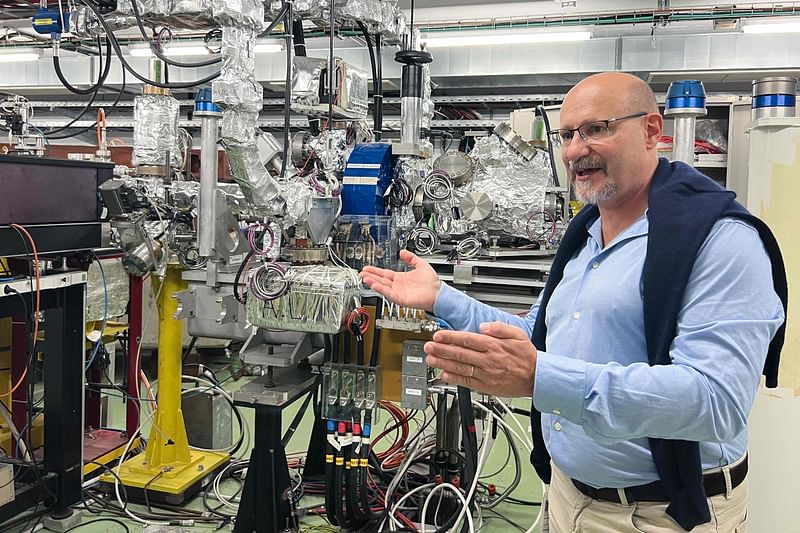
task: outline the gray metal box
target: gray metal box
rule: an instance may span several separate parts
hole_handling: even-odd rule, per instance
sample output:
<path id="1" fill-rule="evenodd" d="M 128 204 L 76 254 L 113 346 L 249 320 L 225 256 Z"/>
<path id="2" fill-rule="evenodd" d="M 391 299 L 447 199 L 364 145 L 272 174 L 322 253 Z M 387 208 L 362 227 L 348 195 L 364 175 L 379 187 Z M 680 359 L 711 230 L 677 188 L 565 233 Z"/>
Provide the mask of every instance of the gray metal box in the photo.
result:
<path id="1" fill-rule="evenodd" d="M 182 407 L 188 440 L 191 446 L 208 449 L 223 449 L 232 445 L 232 408 L 226 399 L 219 392 L 208 391 L 196 393 L 187 393 L 182 400 Z"/>
<path id="2" fill-rule="evenodd" d="M 403 375 L 401 385 L 401 407 L 408 409 L 415 409 L 424 410 L 427 406 L 427 378 L 414 376 Z"/>
<path id="3" fill-rule="evenodd" d="M 403 350 L 402 373 L 404 375 L 421 377 L 426 378 L 428 368 L 425 362 L 424 341 L 405 340 L 403 344 Z"/>

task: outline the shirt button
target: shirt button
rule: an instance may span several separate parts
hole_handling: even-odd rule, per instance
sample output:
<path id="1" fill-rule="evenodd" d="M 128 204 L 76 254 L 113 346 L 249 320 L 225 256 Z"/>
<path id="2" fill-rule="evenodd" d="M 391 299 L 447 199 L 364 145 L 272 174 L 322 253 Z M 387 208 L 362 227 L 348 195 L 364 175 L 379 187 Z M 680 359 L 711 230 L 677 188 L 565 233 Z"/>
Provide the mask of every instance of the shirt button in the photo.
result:
<path id="1" fill-rule="evenodd" d="M 561 431 L 562 427 L 560 423 L 559 422 L 555 422 L 553 426 L 556 431 Z"/>
<path id="2" fill-rule="evenodd" d="M 580 319 L 581 315 L 581 313 L 579 312 L 575 312 L 573 315 L 573 317 L 575 320 Z"/>
<path id="3" fill-rule="evenodd" d="M 553 412 L 553 414 L 557 415 L 561 415 L 561 411 L 558 409 L 554 409 Z"/>
<path id="4" fill-rule="evenodd" d="M 600 264 L 599 262 L 595 262 L 592 264 L 592 268 L 595 269 L 599 268 Z"/>

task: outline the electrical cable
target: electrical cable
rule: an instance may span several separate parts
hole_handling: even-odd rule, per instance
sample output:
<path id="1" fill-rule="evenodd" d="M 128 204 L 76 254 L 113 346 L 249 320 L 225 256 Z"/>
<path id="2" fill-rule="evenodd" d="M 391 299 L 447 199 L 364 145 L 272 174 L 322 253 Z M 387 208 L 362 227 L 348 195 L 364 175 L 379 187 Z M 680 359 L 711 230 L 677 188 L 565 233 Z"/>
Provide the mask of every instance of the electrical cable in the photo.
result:
<path id="1" fill-rule="evenodd" d="M 112 48 L 110 40 L 106 38 L 106 59 L 104 65 L 102 49 L 103 47 L 101 37 L 97 36 L 98 55 L 100 75 L 97 83 L 85 89 L 75 87 L 69 83 L 64 74 L 61 67 L 58 46 L 57 42 L 54 42 L 52 61 L 55 72 L 59 80 L 66 89 L 74 94 L 83 95 L 87 95 L 97 92 L 105 82 L 110 70 L 112 55 Z"/>
<path id="2" fill-rule="evenodd" d="M 183 68 L 193 68 L 213 65 L 222 61 L 222 57 L 213 58 L 208 60 L 191 63 L 185 63 L 173 60 L 163 54 L 158 44 L 154 44 L 150 39 L 147 34 L 144 27 L 142 17 L 139 9 L 137 0 L 130 0 L 132 9 L 137 25 L 144 40 L 149 43 L 150 49 L 157 58 L 163 61 L 166 65 L 170 65 Z"/>
<path id="3" fill-rule="evenodd" d="M 142 82 L 157 87 L 171 89 L 185 89 L 207 84 L 221 75 L 219 71 L 200 79 L 192 81 L 179 83 L 163 83 L 151 80 L 140 74 L 132 67 L 125 58 L 119 43 L 107 24 L 99 10 L 90 0 L 84 2 L 95 15 L 106 34 L 107 38 L 111 41 L 113 49 L 124 68 L 128 70 L 133 76 Z"/>
<path id="4" fill-rule="evenodd" d="M 557 172 L 553 148 L 549 135 L 546 135 L 548 150 L 547 150 L 551 167 L 553 182 L 556 187 L 560 187 L 560 181 Z M 543 105 L 537 105 L 536 112 L 543 118 L 546 133 L 550 131 L 550 123 L 545 109 Z"/>
<path id="5" fill-rule="evenodd" d="M 291 143 L 290 138 L 291 116 L 291 108 L 290 104 L 292 94 L 293 72 L 292 50 L 294 26 L 293 15 L 293 0 L 284 0 L 285 18 L 286 22 L 283 27 L 287 30 L 286 43 L 286 73 L 284 89 L 284 120 L 283 143 L 283 153 L 281 162 L 280 177 L 281 181 L 285 181 L 288 164 L 290 156 Z"/>
<path id="6" fill-rule="evenodd" d="M 100 271 L 104 292 L 104 312 L 101 324 L 100 337 L 96 342 L 90 356 L 88 363 L 86 364 L 85 371 L 88 371 L 96 357 L 100 347 L 103 343 L 103 338 L 105 334 L 106 327 L 109 310 L 109 302 L 108 287 L 105 272 L 103 267 L 101 261 L 93 250 L 89 251 L 96 261 Z"/>

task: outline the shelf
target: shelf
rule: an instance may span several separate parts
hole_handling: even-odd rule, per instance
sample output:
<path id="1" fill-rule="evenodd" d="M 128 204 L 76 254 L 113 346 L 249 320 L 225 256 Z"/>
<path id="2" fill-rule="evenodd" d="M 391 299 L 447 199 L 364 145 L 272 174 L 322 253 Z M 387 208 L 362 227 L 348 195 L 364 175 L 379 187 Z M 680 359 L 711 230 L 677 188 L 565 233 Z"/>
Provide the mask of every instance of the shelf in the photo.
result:
<path id="1" fill-rule="evenodd" d="M 699 169 L 706 168 L 727 168 L 727 156 L 725 156 L 724 159 L 699 159 L 694 162 L 694 167 Z"/>

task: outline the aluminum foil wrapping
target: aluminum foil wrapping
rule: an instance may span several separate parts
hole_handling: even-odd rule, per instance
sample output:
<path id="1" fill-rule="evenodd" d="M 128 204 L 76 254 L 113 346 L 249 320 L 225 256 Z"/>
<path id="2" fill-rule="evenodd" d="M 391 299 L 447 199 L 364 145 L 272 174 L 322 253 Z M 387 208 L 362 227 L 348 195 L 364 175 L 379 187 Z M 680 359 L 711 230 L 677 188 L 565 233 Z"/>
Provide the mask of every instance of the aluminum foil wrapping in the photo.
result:
<path id="1" fill-rule="evenodd" d="M 323 14 L 323 10 L 327 10 L 329 4 L 327 0 L 295 0 L 293 4 L 293 12 L 296 20 L 305 19 L 321 18 Z M 266 14 L 268 18 L 273 18 L 279 14 L 283 7 L 283 0 L 271 0 L 266 2 Z"/>
<path id="2" fill-rule="evenodd" d="M 261 212 L 270 211 L 272 202 L 280 191 L 278 184 L 260 160 L 255 142 L 241 143 L 226 141 L 223 137 L 223 144 L 227 153 L 232 176 L 241 189 L 243 195 L 251 208 Z"/>
<path id="3" fill-rule="evenodd" d="M 200 183 L 193 181 L 173 181 L 170 186 L 171 194 L 171 199 L 174 206 L 180 210 L 185 211 L 193 210 L 197 208 L 197 199 L 199 195 L 200 187 Z"/>
<path id="4" fill-rule="evenodd" d="M 258 33 L 266 29 L 264 4 L 259 0 L 210 0 L 214 20 L 222 26 L 248 27 L 254 30 Z"/>
<path id="5" fill-rule="evenodd" d="M 102 275 L 97 262 L 91 263 L 88 269 L 87 276 L 86 303 L 86 321 L 101 321 L 104 317 L 109 320 L 126 314 L 129 295 L 129 277 L 123 266 L 121 258 L 101 259 L 103 270 Z M 105 313 L 106 288 L 108 297 L 108 312 Z M 105 276 L 105 288 L 104 290 L 103 275 Z"/>
<path id="6" fill-rule="evenodd" d="M 298 177 L 281 184 L 281 194 L 286 204 L 284 221 L 286 226 L 299 225 L 307 220 L 309 210 L 312 204 L 313 190 L 309 185 L 307 178 L 300 178 Z"/>
<path id="7" fill-rule="evenodd" d="M 368 74 L 363 70 L 347 64 L 345 72 L 345 87 L 347 94 L 347 109 L 353 114 L 353 118 L 366 118 L 369 108 L 368 86 L 369 80 Z"/>
<path id="8" fill-rule="evenodd" d="M 422 68 L 423 70 L 423 78 L 422 82 L 423 86 L 423 99 L 422 106 L 421 129 L 424 130 L 430 130 L 434 114 L 435 105 L 432 99 L 432 94 L 433 86 L 430 73 L 430 64 L 424 64 Z"/>
<path id="9" fill-rule="evenodd" d="M 284 277 L 288 287 L 287 293 L 273 301 L 262 301 L 250 295 L 247 300 L 247 310 L 248 320 L 252 325 L 263 328 L 333 334 L 339 332 L 346 317 L 360 302 L 359 294 L 361 285 L 357 271 L 349 268 L 333 266 L 315 265 L 290 267 Z"/>
<path id="10" fill-rule="evenodd" d="M 167 152 L 169 152 L 171 166 L 176 167 L 180 166 L 182 155 L 178 147 L 178 133 L 179 105 L 175 97 L 163 95 L 138 95 L 134 101 L 134 134 L 133 163 L 137 165 L 162 165 L 166 163 Z"/>
<path id="11" fill-rule="evenodd" d="M 366 23 L 372 28 L 376 28 L 383 24 L 384 14 L 382 2 L 375 0 L 336 0 L 336 15 L 343 18 L 355 21 L 360 21 Z"/>
<path id="12" fill-rule="evenodd" d="M 388 11 L 387 15 L 387 24 L 386 28 L 382 30 L 383 37 L 386 44 L 393 45 L 402 45 L 404 41 L 409 34 L 409 29 L 404 14 L 396 6 L 389 2 L 384 2 L 384 10 Z"/>
<path id="13" fill-rule="evenodd" d="M 258 113 L 263 106 L 263 87 L 256 81 L 255 72 L 255 57 L 254 48 L 257 31 L 250 27 L 240 27 L 224 26 L 222 32 L 222 63 L 220 76 L 212 82 L 212 91 L 215 103 L 224 108 L 236 108 Z"/>
<path id="14" fill-rule="evenodd" d="M 302 113 L 313 111 L 314 106 L 320 105 L 319 90 L 320 92 L 320 79 L 322 71 L 327 67 L 327 59 L 316 58 L 300 56 L 293 57 L 293 66 L 291 100 L 291 110 Z"/>
<path id="15" fill-rule="evenodd" d="M 163 24 L 175 28 L 197 28 L 199 24 L 206 25 L 212 22 L 212 7 L 211 0 L 136 0 L 138 10 L 146 24 Z M 132 4 L 132 0 L 118 0 L 117 9 L 111 16 L 131 18 L 135 26 L 135 14 Z"/>
<path id="16" fill-rule="evenodd" d="M 93 37 L 105 32 L 94 13 L 87 6 L 76 6 L 70 10 L 69 32 L 78 37 Z M 114 31 L 132 27 L 136 24 L 136 20 L 134 16 L 116 11 L 114 13 L 104 16 L 104 20 L 110 31 Z"/>
<path id="17" fill-rule="evenodd" d="M 325 171 L 334 173 L 343 172 L 350 152 L 347 143 L 347 132 L 344 130 L 324 130 L 317 138 L 310 141 L 310 146 L 312 146 L 316 156 L 322 163 Z"/>
<path id="18" fill-rule="evenodd" d="M 478 228 L 495 232 L 499 231 L 509 235 L 527 238 L 529 230 L 540 232 L 543 221 L 540 215 L 544 210 L 545 193 L 547 185 L 551 178 L 551 172 L 547 155 L 541 151 L 529 162 L 515 152 L 496 136 L 492 135 L 478 139 L 470 155 L 476 161 L 476 173 L 468 185 L 456 189 L 456 195 L 459 200 L 468 192 L 486 192 L 494 202 L 495 206 L 490 217 L 478 223 Z"/>

